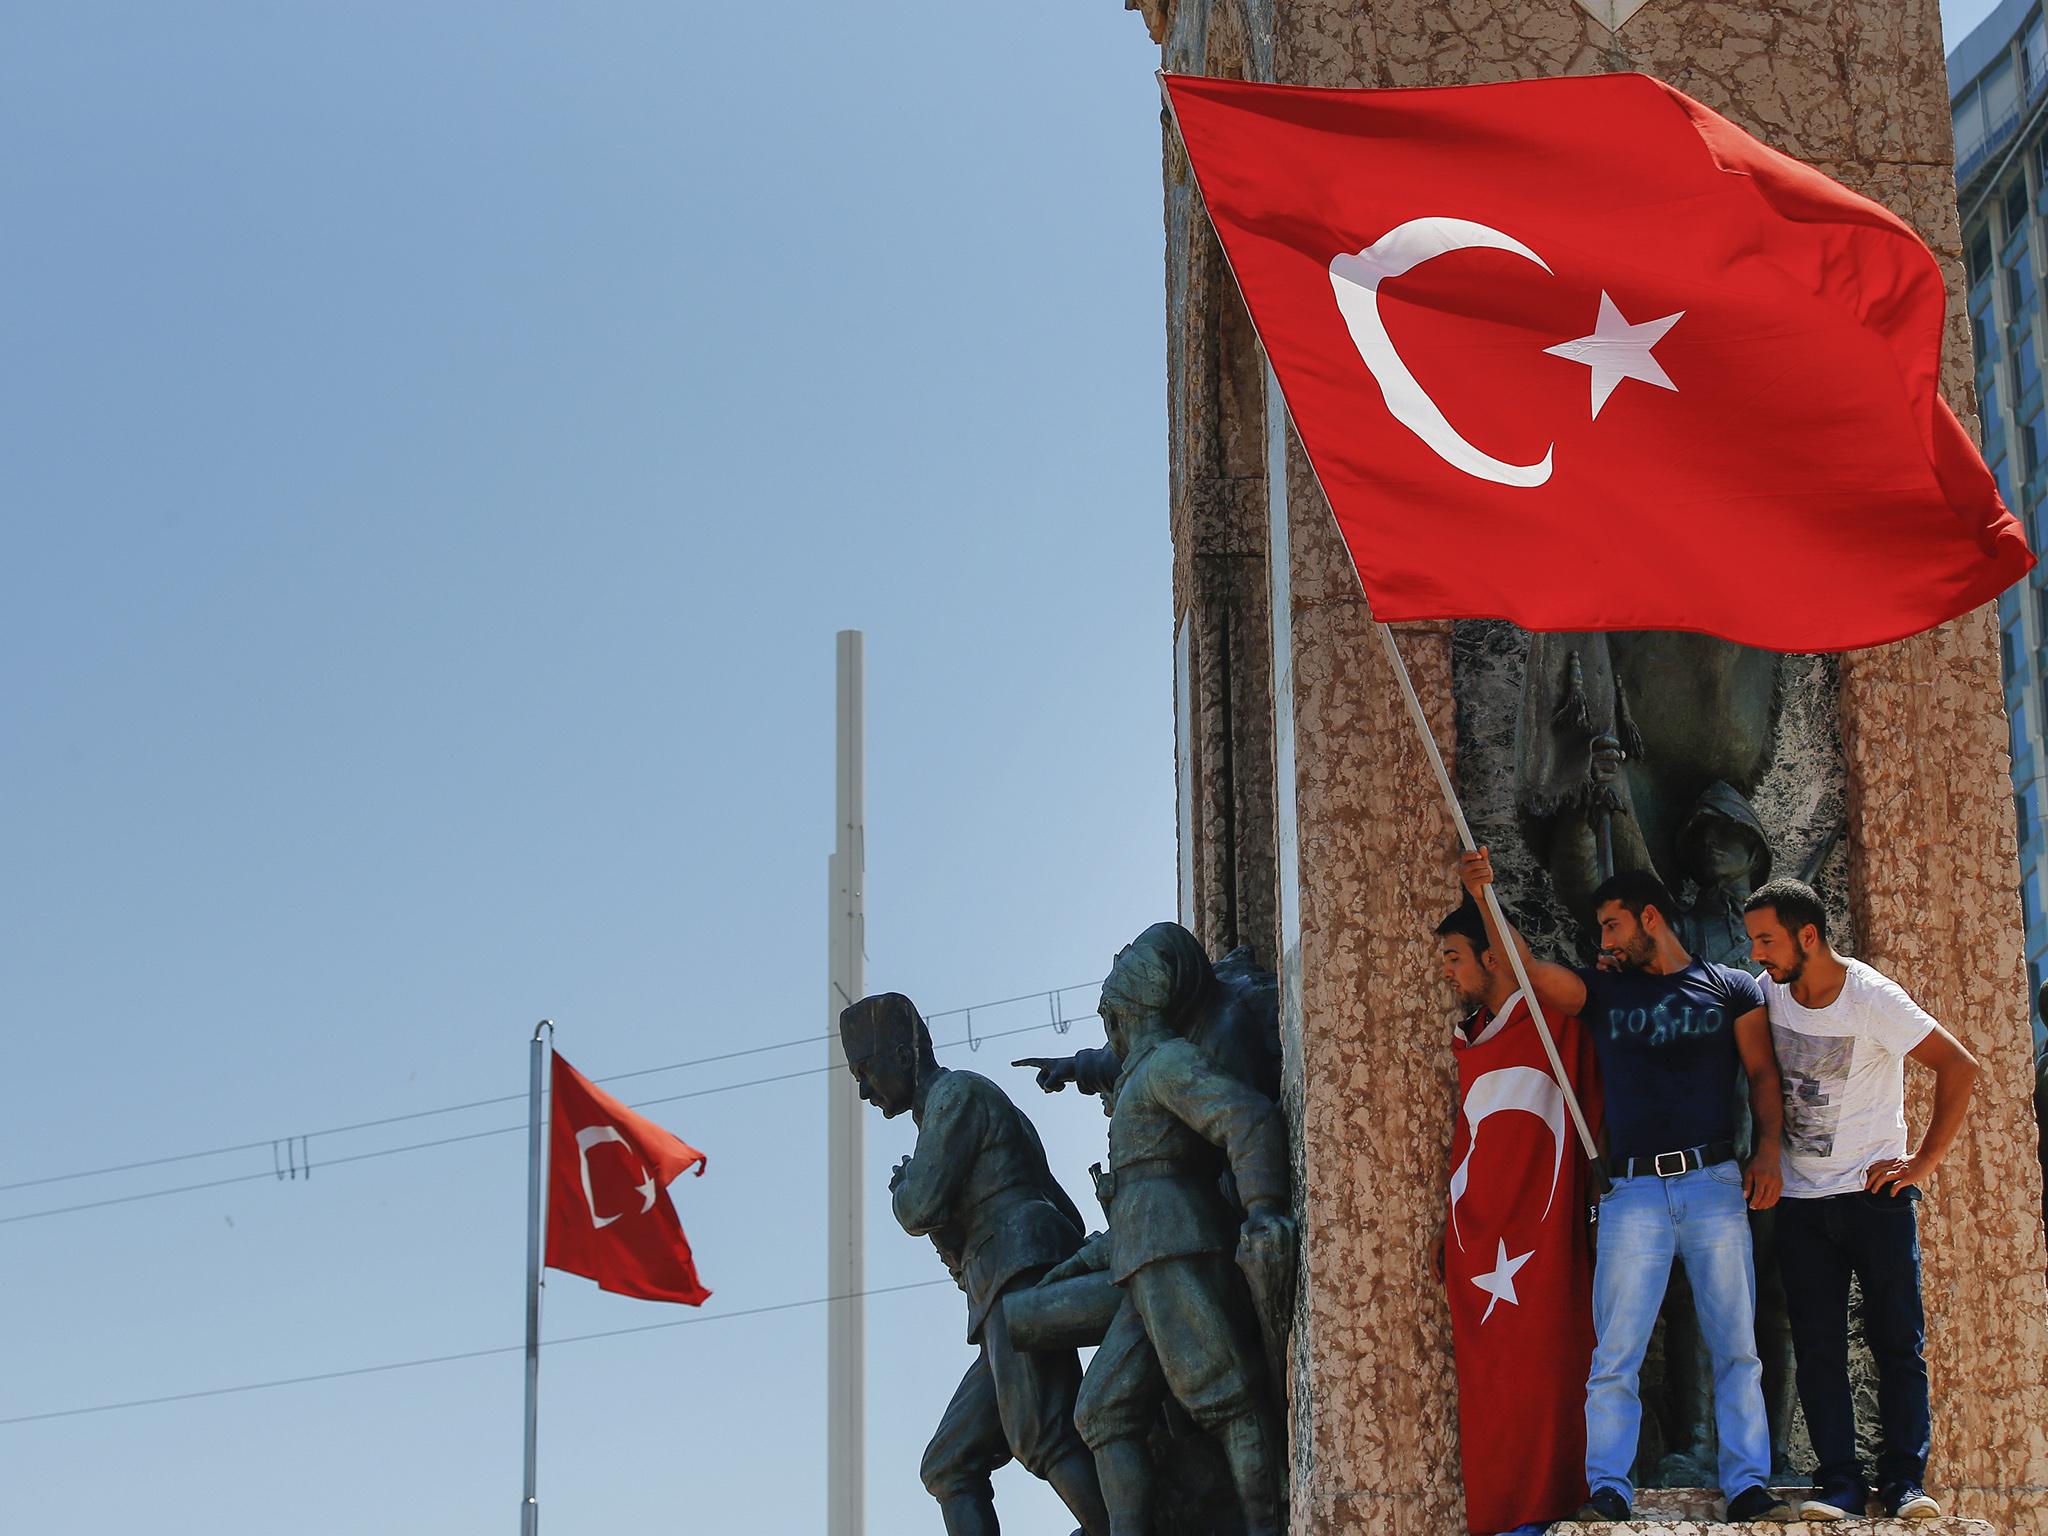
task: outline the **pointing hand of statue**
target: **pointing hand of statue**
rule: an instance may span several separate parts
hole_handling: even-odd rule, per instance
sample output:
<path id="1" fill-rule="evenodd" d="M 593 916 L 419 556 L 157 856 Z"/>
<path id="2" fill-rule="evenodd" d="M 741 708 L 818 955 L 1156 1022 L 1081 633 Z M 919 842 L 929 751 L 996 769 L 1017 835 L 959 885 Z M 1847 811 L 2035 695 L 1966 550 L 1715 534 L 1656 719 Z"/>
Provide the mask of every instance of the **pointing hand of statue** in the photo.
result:
<path id="1" fill-rule="evenodd" d="M 905 1178 L 911 1161 L 911 1155 L 905 1155 L 895 1165 L 889 1179 L 889 1187 L 891 1191 L 895 1190 Z"/>
<path id="2" fill-rule="evenodd" d="M 1076 1080 L 1077 1070 L 1075 1059 L 1070 1056 L 1061 1058 L 1031 1057 L 1013 1060 L 1012 1066 L 1036 1069 L 1037 1085 L 1045 1092 L 1058 1092 Z"/>

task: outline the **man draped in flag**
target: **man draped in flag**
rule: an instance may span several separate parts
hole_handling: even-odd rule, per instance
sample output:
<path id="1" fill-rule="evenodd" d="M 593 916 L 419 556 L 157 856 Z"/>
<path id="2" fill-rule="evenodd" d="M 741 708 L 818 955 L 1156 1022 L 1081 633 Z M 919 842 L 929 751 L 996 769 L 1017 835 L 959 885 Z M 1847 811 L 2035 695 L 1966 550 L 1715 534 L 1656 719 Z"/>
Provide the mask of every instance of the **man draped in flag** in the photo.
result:
<path id="1" fill-rule="evenodd" d="M 1588 1165 L 1569 1130 L 1564 1102 L 1506 958 L 1490 944 L 1479 908 L 1469 899 L 1437 925 L 1444 973 L 1466 1014 L 1452 1036 L 1458 1061 L 1460 1106 L 1454 1137 L 1447 1223 L 1436 1250 L 1438 1276 L 1448 1287 L 1458 1379 L 1460 1437 L 1469 1530 L 1479 1536 L 1569 1515 L 1584 1499 L 1585 1382 L 1593 1344 L 1590 1253 L 1587 1239 Z M 1548 1017 L 1565 1071 L 1595 1128 L 1598 1124 L 1597 1086 L 1589 1042 L 1575 1017 Z"/>

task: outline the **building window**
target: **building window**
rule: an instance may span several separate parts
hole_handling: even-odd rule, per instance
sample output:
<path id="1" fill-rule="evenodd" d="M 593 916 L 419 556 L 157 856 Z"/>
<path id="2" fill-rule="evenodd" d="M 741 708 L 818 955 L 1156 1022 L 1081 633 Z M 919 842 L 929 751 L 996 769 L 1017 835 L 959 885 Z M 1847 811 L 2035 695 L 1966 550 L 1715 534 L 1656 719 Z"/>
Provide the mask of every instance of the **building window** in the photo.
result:
<path id="1" fill-rule="evenodd" d="M 1969 281 L 1973 287 L 1987 277 L 1992 269 L 1992 241 L 1988 223 L 1978 234 L 1969 247 L 1968 258 Z M 2048 137 L 2044 137 L 2041 143 L 2043 154 L 2048 156 Z"/>
<path id="2" fill-rule="evenodd" d="M 2040 921 L 2040 907 L 2034 891 L 2034 881 L 2031 873 L 2022 875 L 2021 888 L 2023 907 L 2023 915 L 2026 928 L 2031 931 L 2037 927 Z M 2025 835 L 2025 829 L 2022 829 L 2022 839 Z"/>
<path id="3" fill-rule="evenodd" d="M 2016 652 L 2012 631 L 2008 629 L 2002 629 L 2000 633 L 2002 663 L 2004 674 L 2008 677 L 2012 676 L 2016 668 Z"/>
<path id="4" fill-rule="evenodd" d="M 2009 55 L 1984 74 L 1981 87 L 1984 103 L 1986 130 L 1996 134 L 2019 108 L 2019 85 Z"/>
<path id="5" fill-rule="evenodd" d="M 1953 107 L 1953 118 L 1956 159 L 1960 163 L 1979 148 L 1985 138 L 1985 128 L 1981 93 L 1972 88 Z"/>
<path id="6" fill-rule="evenodd" d="M 2048 424 L 2037 406 L 2036 411 L 2021 424 L 2018 435 L 2019 475 L 2022 481 L 2021 496 L 2031 505 L 2036 480 L 2048 458 L 2043 450 L 2048 447 Z"/>
<path id="7" fill-rule="evenodd" d="M 2027 963 L 2027 967 L 2029 982 L 2029 990 L 2030 1010 L 2039 996 L 2041 982 L 2039 965 L 2037 961 L 2030 958 Z"/>
<path id="8" fill-rule="evenodd" d="M 2029 210 L 2028 188 L 2023 165 L 2020 173 L 2005 190 L 2003 207 L 2005 235 L 2009 238 L 2023 227 Z"/>
<path id="9" fill-rule="evenodd" d="M 2025 71 L 2028 91 L 2030 97 L 2048 72 L 2048 32 L 2044 32 L 2044 19 L 2038 12 L 2027 27 L 2022 45 L 2022 64 Z"/>
<path id="10" fill-rule="evenodd" d="M 2012 327 L 2011 343 L 2015 390 L 2017 397 L 2016 410 L 2028 410 L 2030 403 L 2030 394 L 2042 377 L 2030 324 L 2023 323 Z M 2027 473 L 2032 475 L 2035 466 L 2029 465 Z"/>

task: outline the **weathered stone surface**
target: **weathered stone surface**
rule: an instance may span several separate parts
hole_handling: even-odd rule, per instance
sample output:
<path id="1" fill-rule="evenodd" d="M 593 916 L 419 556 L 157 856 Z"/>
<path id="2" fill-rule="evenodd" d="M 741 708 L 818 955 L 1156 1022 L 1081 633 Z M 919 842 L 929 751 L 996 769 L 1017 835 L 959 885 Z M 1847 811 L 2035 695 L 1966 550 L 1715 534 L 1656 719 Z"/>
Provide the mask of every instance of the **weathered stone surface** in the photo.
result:
<path id="1" fill-rule="evenodd" d="M 1448 1312 L 1428 1270 L 1428 1249 L 1439 1223 L 1455 1081 L 1437 991 L 1429 916 L 1447 906 L 1452 828 L 1364 606 L 1357 600 L 1297 609 L 1292 616 L 1300 874 L 1301 1103 L 1299 1133 L 1307 1274 L 1294 1368 L 1307 1377 L 1308 1421 L 1295 1426 L 1297 1530 L 1369 1529 L 1397 1535 L 1446 1532 L 1445 1515 L 1460 1508 Z M 1409 666 L 1446 752 L 1452 744 L 1449 634 L 1440 630 L 1403 635 Z M 1319 500 L 1292 527 L 1328 517 Z"/>
<path id="2" fill-rule="evenodd" d="M 1550 1536 L 1594 1536 L 1601 1532 L 1646 1532 L 1661 1536 L 1672 1536 L 1675 1531 L 1711 1536 L 1730 1536 L 1734 1533 L 1784 1532 L 1792 1536 L 1841 1536 L 1846 1531 L 1877 1536 L 1991 1536 L 1994 1527 L 1982 1520 L 1946 1515 L 1936 1520 L 1906 1521 L 1860 1518 L 1851 1526 L 1828 1522 L 1795 1521 L 1784 1524 L 1732 1523 L 1718 1519 L 1725 1505 L 1721 1492 L 1701 1487 L 1641 1490 L 1634 1502 L 1635 1519 L 1627 1523 L 1594 1525 L 1560 1521 L 1549 1526 Z M 1789 1500 L 1805 1495 L 1806 1490 L 1782 1489 L 1781 1494 Z"/>
<path id="3" fill-rule="evenodd" d="M 1251 555 L 1196 557 L 1192 582 L 1192 722 L 1200 749 L 1192 759 L 1193 846 L 1181 854 L 1195 861 L 1193 922 L 1189 924 L 1213 955 L 1248 942 L 1262 963 L 1271 967 L 1278 953 L 1277 885 L 1275 867 L 1273 781 L 1270 727 L 1273 706 L 1268 575 L 1263 547 Z M 1259 751 L 1259 760 L 1240 764 L 1235 757 L 1242 750 Z"/>
<path id="4" fill-rule="evenodd" d="M 1264 965 L 1275 963 L 1278 941 L 1275 873 L 1270 586 L 1267 570 L 1266 408 L 1264 358 L 1215 236 L 1195 196 L 1178 141 L 1169 133 L 1166 141 L 1168 314 L 1176 318 L 1169 335 L 1169 493 L 1175 611 L 1184 630 L 1191 707 L 1182 716 L 1194 739 L 1179 743 L 1185 888 L 1192 885 L 1192 906 L 1181 915 L 1213 954 L 1249 942 Z M 1235 9 L 1195 6 L 1174 13 L 1206 24 L 1170 46 L 1198 49 L 1190 64 L 1206 73 L 1235 76 L 1247 73 L 1249 37 Z"/>
<path id="5" fill-rule="evenodd" d="M 2036 1528 L 2048 1489 L 2048 1319 L 2044 1319 L 2040 1180 L 2030 1099 L 2032 1076 L 2008 754 L 1993 621 L 1988 608 L 1913 640 L 1843 657 L 1841 708 L 1849 775 L 1851 902 L 1859 917 L 1864 959 L 1901 981 L 1978 1056 L 1985 1069 L 1966 1129 L 1930 1188 L 1922 1223 L 1930 1373 L 1936 1404 L 1930 1490 L 1963 1513 L 1987 1516 L 2013 1530 Z M 1909 1114 L 1916 1131 L 1925 1124 L 1928 1083 L 1919 1073 L 1909 1075 Z"/>

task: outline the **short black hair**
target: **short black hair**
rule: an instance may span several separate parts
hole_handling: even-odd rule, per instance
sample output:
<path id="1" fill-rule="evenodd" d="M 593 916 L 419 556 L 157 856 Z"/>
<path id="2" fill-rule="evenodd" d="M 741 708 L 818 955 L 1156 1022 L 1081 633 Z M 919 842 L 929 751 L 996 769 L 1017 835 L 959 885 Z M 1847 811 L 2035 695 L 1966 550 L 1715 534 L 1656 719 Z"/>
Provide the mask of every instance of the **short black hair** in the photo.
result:
<path id="1" fill-rule="evenodd" d="M 1744 904 L 1745 912 L 1772 909 L 1795 939 L 1802 928 L 1809 924 L 1815 926 L 1820 939 L 1825 942 L 1828 936 L 1828 920 L 1825 906 L 1815 889 L 1803 881 L 1788 877 L 1770 881 L 1755 891 Z"/>
<path id="2" fill-rule="evenodd" d="M 1491 948 L 1484 920 L 1477 904 L 1468 894 L 1460 906 L 1449 913 L 1436 926 L 1434 932 L 1440 938 L 1455 935 L 1469 939 L 1476 957 Z"/>
<path id="3" fill-rule="evenodd" d="M 1654 907 L 1668 925 L 1676 920 L 1678 910 L 1667 889 L 1657 875 L 1649 870 L 1633 869 L 1620 871 L 1608 877 L 1594 890 L 1591 900 L 1592 911 L 1597 915 L 1600 909 L 1610 902 L 1618 902 L 1639 921 L 1645 908 Z"/>

